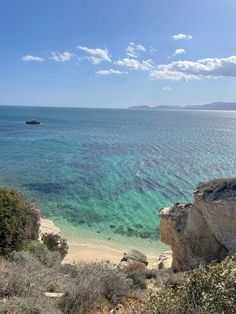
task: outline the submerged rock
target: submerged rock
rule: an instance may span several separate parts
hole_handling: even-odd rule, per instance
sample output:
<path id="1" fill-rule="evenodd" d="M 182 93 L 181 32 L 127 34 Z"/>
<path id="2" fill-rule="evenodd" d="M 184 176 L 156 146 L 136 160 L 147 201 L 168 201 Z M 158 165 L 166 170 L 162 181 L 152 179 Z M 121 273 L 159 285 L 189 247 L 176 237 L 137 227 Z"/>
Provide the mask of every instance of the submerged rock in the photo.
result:
<path id="1" fill-rule="evenodd" d="M 173 253 L 172 269 L 177 270 L 186 270 L 191 269 L 202 264 L 205 265 L 213 260 L 220 261 L 228 254 L 236 252 L 236 178 L 234 179 L 221 179 L 215 180 L 199 185 L 196 192 L 194 194 L 195 200 L 194 204 L 188 203 L 178 203 L 168 208 L 164 208 L 160 210 L 160 237 L 162 241 L 171 246 Z"/>

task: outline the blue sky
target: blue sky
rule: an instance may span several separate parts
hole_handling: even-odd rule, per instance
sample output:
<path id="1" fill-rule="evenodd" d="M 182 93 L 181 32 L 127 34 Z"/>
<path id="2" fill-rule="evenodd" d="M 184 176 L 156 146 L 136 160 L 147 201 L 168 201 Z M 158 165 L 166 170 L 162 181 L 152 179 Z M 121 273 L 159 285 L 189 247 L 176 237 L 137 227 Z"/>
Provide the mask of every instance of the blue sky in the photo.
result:
<path id="1" fill-rule="evenodd" d="M 236 1 L 232 0 L 49 0 L 42 1 L 27 0 L 9 0 L 0 2 L 0 105 L 72 106 L 85 107 L 124 108 L 134 105 L 177 105 L 202 104 L 217 101 L 236 101 L 236 18 Z"/>

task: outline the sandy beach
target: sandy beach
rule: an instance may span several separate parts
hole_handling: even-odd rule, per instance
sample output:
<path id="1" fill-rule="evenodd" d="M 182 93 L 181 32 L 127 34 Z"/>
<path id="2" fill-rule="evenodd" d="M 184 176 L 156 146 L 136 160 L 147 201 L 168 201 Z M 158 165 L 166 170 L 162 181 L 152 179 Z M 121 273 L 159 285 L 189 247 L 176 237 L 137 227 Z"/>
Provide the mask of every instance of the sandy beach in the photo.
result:
<path id="1" fill-rule="evenodd" d="M 119 247 L 115 244 L 109 241 L 109 244 L 98 241 L 89 242 L 83 243 L 76 242 L 72 239 L 68 239 L 69 248 L 68 253 L 64 259 L 62 263 L 73 263 L 97 261 L 109 261 L 116 264 L 120 262 L 126 249 Z M 40 225 L 40 236 L 44 233 L 53 233 L 57 234 L 60 233 L 60 229 L 55 225 L 53 221 L 47 219 L 41 218 Z M 149 264 L 151 265 L 157 262 L 157 257 L 148 256 Z"/>
<path id="2" fill-rule="evenodd" d="M 108 247 L 102 246 L 95 246 L 83 244 L 75 244 L 69 243 L 69 248 L 68 253 L 63 262 L 66 263 L 90 262 L 93 261 L 109 261 L 116 264 L 120 262 L 121 258 L 122 258 L 123 252 Z"/>
<path id="3" fill-rule="evenodd" d="M 109 245 L 105 243 L 101 242 L 83 243 L 74 243 L 76 242 L 68 240 L 69 246 L 68 255 L 64 258 L 63 263 L 73 263 L 97 261 L 110 261 L 111 263 L 118 264 L 121 260 L 125 251 L 127 251 L 127 248 L 118 248 L 116 244 L 109 241 Z M 157 254 L 157 257 L 151 256 L 147 254 L 149 265 L 154 265 L 157 261 L 159 254 Z"/>

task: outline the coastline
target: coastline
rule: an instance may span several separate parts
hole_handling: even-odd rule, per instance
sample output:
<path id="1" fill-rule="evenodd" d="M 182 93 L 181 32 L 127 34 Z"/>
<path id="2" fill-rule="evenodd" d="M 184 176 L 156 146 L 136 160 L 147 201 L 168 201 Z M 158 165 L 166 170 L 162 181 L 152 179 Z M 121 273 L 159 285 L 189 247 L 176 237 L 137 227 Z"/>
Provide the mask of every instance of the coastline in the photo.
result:
<path id="1" fill-rule="evenodd" d="M 51 233 L 60 234 L 67 239 L 69 247 L 68 253 L 62 262 L 71 264 L 83 262 L 93 262 L 110 261 L 111 263 L 118 264 L 121 260 L 125 251 L 132 248 L 131 246 L 127 245 L 118 244 L 112 241 L 108 240 L 107 241 L 103 240 L 81 240 L 73 239 L 63 234 L 60 229 L 52 220 L 41 218 L 40 221 L 40 234 L 47 233 Z M 157 250 L 156 254 L 152 254 L 141 249 L 142 253 L 148 256 L 149 265 L 153 265 L 157 262 L 158 258 L 162 251 L 161 250 Z"/>

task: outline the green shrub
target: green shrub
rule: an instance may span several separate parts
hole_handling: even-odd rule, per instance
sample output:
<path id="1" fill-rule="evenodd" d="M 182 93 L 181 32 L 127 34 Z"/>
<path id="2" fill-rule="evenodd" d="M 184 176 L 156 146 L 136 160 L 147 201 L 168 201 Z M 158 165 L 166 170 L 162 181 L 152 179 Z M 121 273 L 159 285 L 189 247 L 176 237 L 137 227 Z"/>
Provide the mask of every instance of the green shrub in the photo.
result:
<path id="1" fill-rule="evenodd" d="M 47 247 L 42 243 L 38 241 L 34 240 L 35 241 L 30 241 L 25 244 L 22 248 L 22 251 L 27 252 L 29 252 L 34 256 L 42 263 L 47 266 L 50 262 L 50 253 Z"/>
<path id="2" fill-rule="evenodd" d="M 231 257 L 227 257 L 223 262 L 219 263 L 213 263 L 205 269 L 196 269 L 190 277 L 189 281 L 186 286 L 187 295 L 190 300 L 194 300 L 195 304 L 200 307 L 207 311 L 212 311 L 216 313 L 236 313 L 236 255 Z"/>
<path id="3" fill-rule="evenodd" d="M 15 250 L 20 250 L 23 244 L 29 240 L 38 240 L 39 224 L 39 213 L 35 209 L 33 205 L 21 194 L 15 190 L 6 188 L 0 188 L 0 255 L 6 256 L 11 252 Z"/>
<path id="4" fill-rule="evenodd" d="M 61 263 L 61 257 L 59 253 L 60 252 L 50 252 L 45 244 L 42 243 L 38 241 L 34 240 L 35 241 L 30 241 L 25 244 L 22 248 L 22 251 L 25 252 L 29 252 L 35 257 L 43 264 L 49 267 L 59 267 Z"/>
<path id="5" fill-rule="evenodd" d="M 90 263 L 86 264 L 81 264 L 77 266 L 77 277 L 74 288 L 70 289 L 65 295 L 62 299 L 61 304 L 62 311 L 69 314 L 76 313 L 87 313 L 88 310 L 96 305 L 100 304 L 106 300 L 110 302 L 115 304 L 119 302 L 124 298 L 128 297 L 130 292 L 130 286 L 125 274 L 116 269 L 111 265 L 103 263 Z"/>
<path id="6" fill-rule="evenodd" d="M 6 304 L 0 304 L 0 313 L 5 314 L 54 314 L 58 314 L 62 313 L 52 302 L 48 302 L 43 296 L 35 298 L 37 297 L 32 298 L 32 297 L 23 298 L 15 297 L 8 299 Z"/>
<path id="7" fill-rule="evenodd" d="M 183 314 L 188 313 L 221 314 L 219 313 L 229 314 L 236 313 L 236 256 L 228 257 L 222 262 L 210 264 L 207 268 L 199 268 L 189 274 L 185 282 L 180 285 L 168 286 L 161 291 L 160 295 L 150 298 L 150 299 L 146 307 L 142 313 L 154 313 L 158 314 L 165 313 L 176 313 Z"/>
<path id="8" fill-rule="evenodd" d="M 63 239 L 59 234 L 55 234 L 49 233 L 51 234 L 43 234 L 42 239 L 43 242 L 47 247 L 49 251 L 56 251 L 60 253 L 62 259 L 65 257 L 68 251 L 68 246 L 67 241 L 64 237 Z"/>

